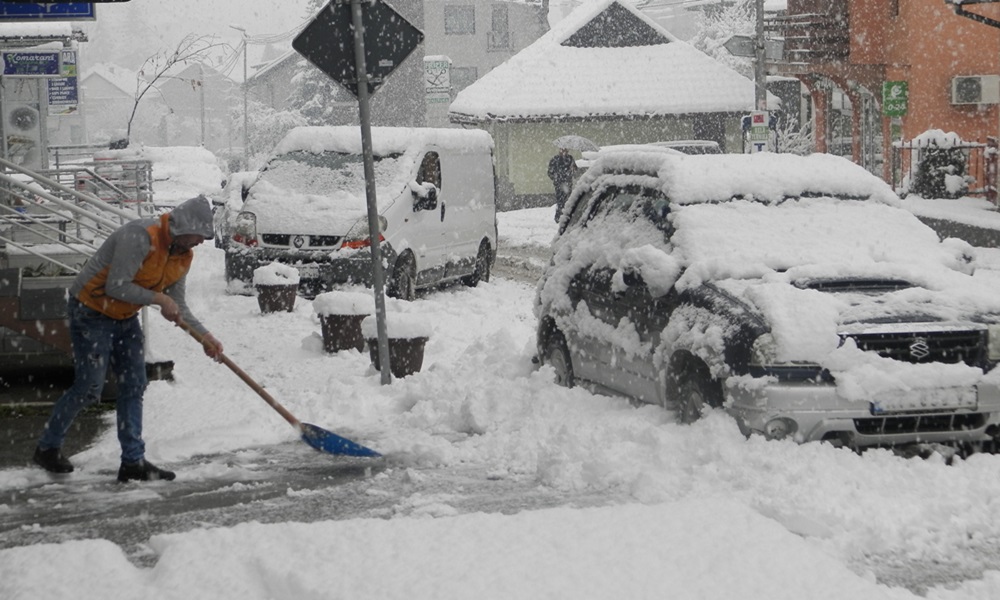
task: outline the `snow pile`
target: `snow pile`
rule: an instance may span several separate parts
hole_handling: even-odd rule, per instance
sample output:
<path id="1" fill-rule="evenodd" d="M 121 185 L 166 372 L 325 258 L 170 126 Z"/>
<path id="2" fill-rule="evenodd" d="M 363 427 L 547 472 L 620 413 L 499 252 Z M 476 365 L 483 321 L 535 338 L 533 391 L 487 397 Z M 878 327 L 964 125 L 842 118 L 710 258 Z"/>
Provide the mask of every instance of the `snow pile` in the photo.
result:
<path id="1" fill-rule="evenodd" d="M 201 195 L 208 197 L 218 193 L 226 180 L 216 156 L 206 148 L 195 146 L 156 147 L 140 145 L 136 145 L 120 150 L 105 150 L 95 153 L 94 160 L 148 160 L 152 162 L 153 184 L 153 201 L 158 206 L 174 206 L 188 199 Z"/>
<path id="2" fill-rule="evenodd" d="M 275 262 L 256 268 L 253 273 L 253 277 L 252 281 L 255 286 L 275 286 L 298 285 L 300 278 L 298 270 L 291 266 Z"/>
<path id="3" fill-rule="evenodd" d="M 315 297 L 312 304 L 317 315 L 364 315 L 373 314 L 375 310 L 375 302 L 372 294 L 357 292 L 334 291 L 320 294 Z"/>

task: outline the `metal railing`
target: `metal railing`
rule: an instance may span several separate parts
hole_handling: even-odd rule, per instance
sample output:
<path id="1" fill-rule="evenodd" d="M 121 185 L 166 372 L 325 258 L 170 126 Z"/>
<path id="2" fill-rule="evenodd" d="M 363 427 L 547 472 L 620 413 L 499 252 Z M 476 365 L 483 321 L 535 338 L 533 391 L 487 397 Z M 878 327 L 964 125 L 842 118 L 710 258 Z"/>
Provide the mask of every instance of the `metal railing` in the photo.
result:
<path id="1" fill-rule="evenodd" d="M 937 150 L 956 150 L 961 152 L 965 161 L 963 176 L 968 187 L 962 194 L 973 196 L 983 196 L 993 204 L 998 206 L 998 159 L 1000 159 L 1000 146 L 996 137 L 989 137 L 986 142 L 963 142 L 946 147 L 939 146 L 932 140 L 908 140 L 893 142 L 892 151 L 891 184 L 898 193 L 905 194 L 912 191 L 914 179 L 922 162 L 927 158 L 928 153 Z"/>
<path id="2" fill-rule="evenodd" d="M 0 260 L 0 267 L 22 267 L 24 275 L 59 276 L 74 274 L 110 232 L 126 222 L 140 217 L 141 203 L 108 202 L 95 195 L 64 184 L 47 174 L 26 169 L 0 157 Z"/>

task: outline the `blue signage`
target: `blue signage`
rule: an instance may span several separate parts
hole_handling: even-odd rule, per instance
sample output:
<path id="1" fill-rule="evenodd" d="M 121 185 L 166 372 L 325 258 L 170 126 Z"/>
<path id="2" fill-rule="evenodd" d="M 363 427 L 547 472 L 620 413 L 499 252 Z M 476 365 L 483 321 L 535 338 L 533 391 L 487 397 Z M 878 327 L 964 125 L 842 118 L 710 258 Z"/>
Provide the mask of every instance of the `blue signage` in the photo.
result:
<path id="1" fill-rule="evenodd" d="M 77 81 L 77 77 L 63 77 L 59 78 L 48 79 L 48 114 L 54 116 L 72 114 L 78 110 L 79 98 Z"/>
<path id="2" fill-rule="evenodd" d="M 0 21 L 27 20 L 96 20 L 94 3 L 88 2 L 33 3 L 19 2 L 0 2 Z"/>
<path id="3" fill-rule="evenodd" d="M 33 51 L 1 51 L 0 55 L 3 65 L 2 74 L 7 76 L 48 77 L 56 77 L 60 75 L 60 54 L 57 50 L 53 52 Z"/>

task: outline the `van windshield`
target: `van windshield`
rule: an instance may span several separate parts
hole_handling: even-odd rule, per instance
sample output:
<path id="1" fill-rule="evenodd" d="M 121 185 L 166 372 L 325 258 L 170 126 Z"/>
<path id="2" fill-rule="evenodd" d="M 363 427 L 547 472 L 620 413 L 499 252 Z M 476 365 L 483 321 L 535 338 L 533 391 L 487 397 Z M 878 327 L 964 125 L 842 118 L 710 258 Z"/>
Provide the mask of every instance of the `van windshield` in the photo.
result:
<path id="1" fill-rule="evenodd" d="M 332 152 L 315 153 L 304 151 L 295 151 L 272 158 L 260 177 L 276 187 L 294 191 L 300 194 L 319 195 L 329 194 L 334 191 L 340 191 L 363 198 L 365 194 L 363 155 Z M 402 154 L 392 154 L 384 156 L 374 156 L 374 168 L 376 187 L 381 188 L 390 184 L 399 176 L 399 161 Z"/>

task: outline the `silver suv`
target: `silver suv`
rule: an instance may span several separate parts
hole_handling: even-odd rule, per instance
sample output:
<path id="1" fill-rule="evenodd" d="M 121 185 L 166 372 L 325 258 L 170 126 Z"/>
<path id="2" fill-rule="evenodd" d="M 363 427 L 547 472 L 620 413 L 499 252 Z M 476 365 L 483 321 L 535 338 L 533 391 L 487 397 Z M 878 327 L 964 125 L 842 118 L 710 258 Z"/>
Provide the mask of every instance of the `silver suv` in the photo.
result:
<path id="1" fill-rule="evenodd" d="M 898 204 L 898 199 L 884 182 L 847 160 L 829 155 L 690 155 L 638 149 L 599 154 L 569 197 L 551 263 L 539 281 L 536 303 L 539 362 L 553 367 L 560 383 L 621 395 L 676 410 L 680 421 L 691 422 L 713 407 L 728 410 L 744 433 L 802 442 L 825 441 L 852 448 L 948 443 L 970 451 L 993 446 L 1000 432 L 1000 296 L 972 272 L 972 247 L 956 239 L 943 240 Z"/>

